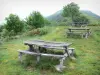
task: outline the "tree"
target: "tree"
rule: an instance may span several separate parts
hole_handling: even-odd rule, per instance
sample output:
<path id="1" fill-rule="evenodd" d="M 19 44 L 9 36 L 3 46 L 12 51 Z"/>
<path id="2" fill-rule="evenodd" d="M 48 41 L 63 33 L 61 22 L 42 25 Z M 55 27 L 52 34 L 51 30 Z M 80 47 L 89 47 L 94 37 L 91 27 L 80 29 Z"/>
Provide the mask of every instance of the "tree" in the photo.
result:
<path id="1" fill-rule="evenodd" d="M 87 25 L 89 23 L 89 19 L 85 16 L 83 15 L 79 15 L 81 16 L 77 16 L 73 21 L 75 24 L 79 25 L 83 25 L 83 24 Z"/>
<path id="2" fill-rule="evenodd" d="M 31 13 L 28 17 L 27 19 L 26 17 L 26 20 L 27 24 L 33 27 L 38 28 L 44 26 L 44 19 L 42 15 L 41 16 L 40 12 L 35 11 Z"/>
<path id="3" fill-rule="evenodd" d="M 65 17 L 71 17 L 73 23 L 74 18 L 80 15 L 79 9 L 78 5 L 72 2 L 72 3 L 69 4 L 63 7 L 63 14 L 61 14 Z"/>
<path id="4" fill-rule="evenodd" d="M 10 33 L 12 31 L 16 34 L 20 32 L 22 32 L 24 26 L 23 23 L 17 15 L 11 14 L 10 13 L 9 17 L 6 18 L 6 23 L 5 27 Z"/>

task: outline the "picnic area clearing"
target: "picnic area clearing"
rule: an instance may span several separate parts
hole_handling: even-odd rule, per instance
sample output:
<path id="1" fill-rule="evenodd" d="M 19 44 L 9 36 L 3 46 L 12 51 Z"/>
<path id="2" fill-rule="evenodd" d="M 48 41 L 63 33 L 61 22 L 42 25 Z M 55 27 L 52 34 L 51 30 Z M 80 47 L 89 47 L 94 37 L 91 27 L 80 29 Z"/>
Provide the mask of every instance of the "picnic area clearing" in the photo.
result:
<path id="1" fill-rule="evenodd" d="M 78 39 L 72 38 L 67 38 L 66 33 L 67 26 L 57 26 L 50 31 L 53 31 L 47 34 L 42 36 L 36 36 L 30 37 L 28 36 L 6 42 L 4 44 L 0 45 L 0 75 L 99 75 L 100 73 L 100 41 L 100 27 L 98 26 L 93 26 L 95 27 L 89 26 L 90 29 L 91 27 L 91 34 L 87 39 L 83 38 Z M 75 53 L 76 51 L 77 56 L 75 61 L 68 61 L 71 59 L 66 60 L 64 64 L 65 65 L 67 66 L 62 73 L 60 73 L 55 70 L 53 65 L 58 64 L 58 61 L 60 60 L 50 58 L 42 57 L 41 60 L 40 64 L 36 64 L 36 59 L 32 56 L 27 55 L 23 57 L 24 59 L 23 58 L 24 63 L 22 65 L 18 60 L 18 54 L 17 50 L 22 49 L 22 50 L 26 50 L 28 47 L 23 44 L 23 41 L 29 40 L 33 40 L 34 39 L 40 39 L 48 41 L 67 42 L 73 42 L 72 47 L 75 48 Z"/>

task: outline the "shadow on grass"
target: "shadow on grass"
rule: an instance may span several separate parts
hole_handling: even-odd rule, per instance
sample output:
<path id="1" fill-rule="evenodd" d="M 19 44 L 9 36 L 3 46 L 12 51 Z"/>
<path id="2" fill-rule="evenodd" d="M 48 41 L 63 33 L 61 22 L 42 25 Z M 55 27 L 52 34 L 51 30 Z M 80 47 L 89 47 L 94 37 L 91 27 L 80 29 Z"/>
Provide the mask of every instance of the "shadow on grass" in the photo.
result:
<path id="1" fill-rule="evenodd" d="M 78 39 L 82 39 L 82 36 L 79 34 L 69 34 L 71 35 L 67 34 L 67 38 L 71 38 Z"/>

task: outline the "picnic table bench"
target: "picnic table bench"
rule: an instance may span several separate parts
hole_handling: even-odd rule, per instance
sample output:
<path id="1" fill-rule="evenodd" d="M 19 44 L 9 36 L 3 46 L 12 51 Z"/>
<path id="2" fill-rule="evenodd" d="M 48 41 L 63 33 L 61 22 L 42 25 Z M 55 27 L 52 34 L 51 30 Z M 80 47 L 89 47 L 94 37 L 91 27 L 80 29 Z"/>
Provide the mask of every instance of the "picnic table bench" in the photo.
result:
<path id="1" fill-rule="evenodd" d="M 73 59 L 75 59 L 74 56 L 74 48 L 69 48 L 69 47 L 72 43 L 59 42 L 55 42 L 40 40 L 29 40 L 31 41 L 26 41 L 23 43 L 29 47 L 29 49 L 27 50 L 18 50 L 19 52 L 19 59 L 22 63 L 22 54 L 26 54 L 35 55 L 37 56 L 37 62 L 41 61 L 40 60 L 41 55 L 42 56 L 53 57 L 59 58 L 60 64 L 55 66 L 56 70 L 60 71 L 64 70 L 62 69 L 66 67 L 64 66 L 63 65 L 65 58 L 69 57 Z M 60 54 L 44 53 L 40 52 L 41 47 L 42 48 L 56 50 L 63 50 L 63 54 L 62 55 Z"/>
<path id="2" fill-rule="evenodd" d="M 83 39 L 83 37 L 87 38 L 90 34 L 90 28 L 68 28 L 68 33 L 67 31 L 68 36 L 72 34 L 80 34 Z"/>

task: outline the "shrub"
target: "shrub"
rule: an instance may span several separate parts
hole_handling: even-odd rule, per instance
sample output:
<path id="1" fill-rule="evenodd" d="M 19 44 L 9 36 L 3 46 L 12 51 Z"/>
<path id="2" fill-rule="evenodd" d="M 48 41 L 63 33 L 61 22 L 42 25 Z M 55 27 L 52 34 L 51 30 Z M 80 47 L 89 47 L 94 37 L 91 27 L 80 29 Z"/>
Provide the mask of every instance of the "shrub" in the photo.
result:
<path id="1" fill-rule="evenodd" d="M 5 29 L 3 29 L 1 33 L 1 38 L 6 38 L 9 34 L 9 32 Z"/>
<path id="2" fill-rule="evenodd" d="M 10 32 L 9 32 L 5 29 L 4 28 L 0 34 L 0 40 L 1 42 L 6 41 L 8 41 L 14 39 L 18 39 L 20 37 L 16 35 L 16 37 L 14 31 L 13 30 Z"/>
<path id="3" fill-rule="evenodd" d="M 38 29 L 34 29 L 32 30 L 27 32 L 26 35 L 30 36 L 39 35 L 39 30 Z"/>
<path id="4" fill-rule="evenodd" d="M 30 31 L 29 31 L 25 34 L 29 36 L 39 35 L 42 36 L 40 35 L 44 35 L 48 33 L 50 31 L 45 27 L 42 28 L 34 29 Z"/>
<path id="5" fill-rule="evenodd" d="M 45 27 L 41 28 L 39 28 L 39 35 L 44 35 L 48 33 L 48 29 Z"/>

